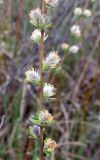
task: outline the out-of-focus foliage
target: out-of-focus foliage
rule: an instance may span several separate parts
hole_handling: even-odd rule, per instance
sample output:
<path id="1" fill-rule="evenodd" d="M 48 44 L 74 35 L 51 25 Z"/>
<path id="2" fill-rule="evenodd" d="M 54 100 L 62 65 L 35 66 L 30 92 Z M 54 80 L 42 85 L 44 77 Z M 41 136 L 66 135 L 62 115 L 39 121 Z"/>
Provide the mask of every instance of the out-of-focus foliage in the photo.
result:
<path id="1" fill-rule="evenodd" d="M 51 157 L 50 160 L 100 160 L 100 55 L 99 51 L 100 47 L 100 0 L 95 0 L 93 3 L 92 0 L 61 0 L 59 6 L 56 10 L 52 8 L 52 14 L 51 18 L 53 22 L 53 27 L 50 32 L 48 30 L 49 37 L 45 43 L 45 54 L 47 54 L 50 50 L 57 49 L 62 59 L 61 63 L 61 67 L 54 70 L 45 77 L 48 81 L 54 84 L 58 88 L 55 102 L 51 102 L 50 105 L 46 104 L 47 107 L 54 116 L 56 120 L 56 123 L 52 130 L 48 127 L 46 134 L 52 135 L 50 136 L 58 142 L 58 148 Z M 38 105 L 39 105 L 37 96 L 38 92 L 33 85 L 30 89 L 24 82 L 25 72 L 30 66 L 37 67 L 39 64 L 39 49 L 37 45 L 33 45 L 30 36 L 33 29 L 31 24 L 29 22 L 28 12 L 32 9 L 39 5 L 40 1 L 38 0 L 7 0 L 3 1 L 0 1 L 0 122 L 3 115 L 5 116 L 3 125 L 0 129 L 0 160 L 32 160 L 30 159 L 38 160 L 38 142 L 34 143 L 33 139 L 29 141 L 29 126 L 30 122 L 27 120 L 30 115 L 36 111 Z M 92 16 L 88 19 L 83 17 L 79 19 L 75 19 L 74 12 L 76 6 L 80 7 L 84 9 L 87 8 L 91 10 Z M 70 31 L 72 24 L 79 24 L 82 31 L 82 40 L 77 40 L 71 35 Z M 64 42 L 70 45 L 77 44 L 81 50 L 76 54 L 68 54 L 67 50 L 61 47 Z M 50 10 L 47 15 L 51 15 Z"/>

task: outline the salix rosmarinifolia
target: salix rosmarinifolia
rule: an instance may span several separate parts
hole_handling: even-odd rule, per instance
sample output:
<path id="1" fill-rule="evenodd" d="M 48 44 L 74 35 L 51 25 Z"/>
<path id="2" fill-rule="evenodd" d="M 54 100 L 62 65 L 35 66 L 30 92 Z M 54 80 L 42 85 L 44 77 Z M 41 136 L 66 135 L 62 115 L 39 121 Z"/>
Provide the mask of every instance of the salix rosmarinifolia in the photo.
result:
<path id="1" fill-rule="evenodd" d="M 49 125 L 53 124 L 54 120 L 54 118 L 49 112 L 46 108 L 45 110 L 44 102 L 47 101 L 49 102 L 52 98 L 53 100 L 56 93 L 56 88 L 52 85 L 48 83 L 44 82 L 44 74 L 46 74 L 46 71 L 53 69 L 57 67 L 60 61 L 60 58 L 57 51 L 50 51 L 45 59 L 43 56 L 44 50 L 44 40 L 45 42 L 48 37 L 48 33 L 47 35 L 46 31 L 51 25 L 51 23 L 47 23 L 46 20 L 46 15 L 48 8 L 54 7 L 58 5 L 58 0 L 41 0 L 41 10 L 38 6 L 36 9 L 32 9 L 29 13 L 30 23 L 36 27 L 36 28 L 32 33 L 31 38 L 33 42 L 38 44 L 40 49 L 40 64 L 39 69 L 32 68 L 25 73 L 26 77 L 26 82 L 30 84 L 34 84 L 37 88 L 39 85 L 40 89 L 40 108 L 38 112 L 34 115 L 33 115 L 29 118 L 33 125 L 30 126 L 30 136 L 33 138 L 39 138 L 40 140 L 40 150 L 39 159 L 42 160 L 43 160 L 44 155 L 48 157 L 52 151 L 56 148 L 57 145 L 55 141 L 50 138 L 45 138 L 44 140 L 44 136 L 43 134 L 47 125 Z"/>

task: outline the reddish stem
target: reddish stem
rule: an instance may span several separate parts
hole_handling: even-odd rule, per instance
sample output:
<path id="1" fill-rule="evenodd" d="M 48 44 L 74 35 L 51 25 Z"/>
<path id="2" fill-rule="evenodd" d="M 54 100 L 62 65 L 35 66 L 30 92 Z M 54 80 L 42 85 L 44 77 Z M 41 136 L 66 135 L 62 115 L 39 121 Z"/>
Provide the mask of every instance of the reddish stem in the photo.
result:
<path id="1" fill-rule="evenodd" d="M 40 77 L 41 85 L 40 100 L 40 110 L 43 110 L 44 108 L 43 93 L 44 82 L 43 67 L 43 60 L 44 46 L 44 30 L 41 30 L 41 35 L 40 50 Z M 44 138 L 43 133 L 43 127 L 41 127 L 40 142 L 40 155 L 39 153 L 40 160 L 43 160 L 43 142 Z M 41 0 L 41 8 L 42 14 L 45 14 L 46 12 L 46 8 L 45 1 L 43 0 Z"/>

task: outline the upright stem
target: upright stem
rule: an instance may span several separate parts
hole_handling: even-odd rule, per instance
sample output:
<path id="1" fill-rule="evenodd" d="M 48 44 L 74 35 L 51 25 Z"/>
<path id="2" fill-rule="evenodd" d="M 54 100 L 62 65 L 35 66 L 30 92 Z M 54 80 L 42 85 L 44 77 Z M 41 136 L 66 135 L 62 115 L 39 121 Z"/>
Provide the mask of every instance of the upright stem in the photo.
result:
<path id="1" fill-rule="evenodd" d="M 41 38 L 40 51 L 40 74 L 41 86 L 40 99 L 40 110 L 43 110 L 44 106 L 43 97 L 43 92 L 44 82 L 43 69 L 43 60 L 44 46 L 44 40 L 43 42 L 44 36 L 44 30 L 42 30 L 41 33 Z M 40 160 L 43 160 L 43 128 L 41 127 L 40 141 Z"/>
<path id="2" fill-rule="evenodd" d="M 43 67 L 43 60 L 44 46 L 44 30 L 41 30 L 41 36 L 40 51 L 40 77 L 41 85 L 40 100 L 40 110 L 43 110 L 44 108 L 43 93 L 44 82 Z M 41 127 L 40 142 L 40 153 L 39 157 L 40 155 L 40 160 L 43 160 L 43 138 L 44 140 L 43 133 L 43 127 Z M 46 13 L 45 12 L 45 7 L 46 9 L 45 5 L 45 1 L 43 0 L 41 0 L 41 3 L 42 7 L 41 5 L 42 14 Z"/>
<path id="3" fill-rule="evenodd" d="M 40 76 L 41 86 L 40 99 L 40 110 L 43 110 L 44 106 L 43 101 L 43 91 L 44 81 L 43 68 L 43 60 L 44 46 L 44 40 L 43 42 L 44 36 L 44 30 L 42 30 L 41 33 L 41 37 L 40 50 Z"/>

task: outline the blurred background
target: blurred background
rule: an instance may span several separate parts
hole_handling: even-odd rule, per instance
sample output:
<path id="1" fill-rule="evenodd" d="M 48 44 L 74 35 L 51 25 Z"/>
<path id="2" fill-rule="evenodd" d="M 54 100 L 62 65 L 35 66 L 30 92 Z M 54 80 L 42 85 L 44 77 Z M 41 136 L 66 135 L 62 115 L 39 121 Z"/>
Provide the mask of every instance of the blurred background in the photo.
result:
<path id="1" fill-rule="evenodd" d="M 47 128 L 46 132 L 46 136 L 49 136 L 56 140 L 58 146 L 55 152 L 51 155 L 50 160 L 100 160 L 100 49 L 100 0 L 61 0 L 59 4 L 56 8 L 49 9 L 48 12 L 49 20 L 53 21 L 53 28 L 47 31 L 49 36 L 45 43 L 45 55 L 52 50 L 57 50 L 62 60 L 60 65 L 57 69 L 47 73 L 45 77 L 46 81 L 54 85 L 57 89 L 56 101 L 46 104 L 47 109 L 53 114 L 56 120 L 55 125 L 50 128 Z M 30 123 L 28 119 L 30 115 L 36 113 L 38 97 L 36 88 L 27 86 L 25 83 L 25 71 L 32 66 L 37 68 L 39 65 L 39 49 L 37 44 L 33 44 L 30 38 L 31 34 L 34 29 L 34 27 L 30 24 L 28 14 L 30 10 L 40 5 L 40 0 L 0 0 L 0 160 L 38 160 L 38 141 L 31 139 L 29 139 L 29 125 Z M 77 19 L 74 14 L 75 7 L 80 7 L 83 9 L 89 9 L 92 13 L 91 17 L 87 18 L 82 17 Z M 72 36 L 70 30 L 74 24 L 78 24 L 81 28 L 82 36 L 80 40 Z M 68 44 L 70 46 L 77 45 L 79 49 L 78 53 L 68 53 L 67 48 Z"/>

